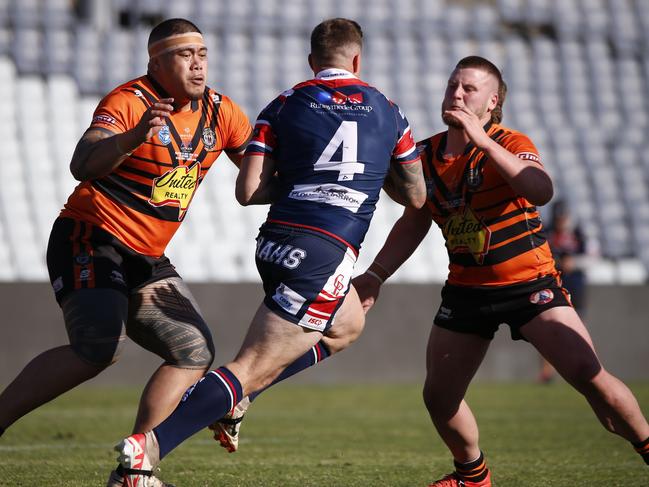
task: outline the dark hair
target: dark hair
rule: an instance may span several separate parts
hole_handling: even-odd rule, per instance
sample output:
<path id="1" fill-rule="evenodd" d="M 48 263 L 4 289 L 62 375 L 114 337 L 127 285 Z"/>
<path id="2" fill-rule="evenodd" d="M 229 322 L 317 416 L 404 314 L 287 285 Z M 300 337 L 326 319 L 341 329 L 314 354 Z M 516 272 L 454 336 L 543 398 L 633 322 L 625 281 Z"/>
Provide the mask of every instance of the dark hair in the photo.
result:
<path id="1" fill-rule="evenodd" d="M 491 113 L 491 121 L 494 123 L 501 123 L 503 116 L 502 109 L 507 93 L 507 86 L 503 79 L 501 72 L 491 61 L 479 56 L 469 56 L 460 60 L 456 65 L 455 69 L 473 68 L 482 70 L 494 76 L 498 82 L 498 101 L 496 106 Z"/>
<path id="2" fill-rule="evenodd" d="M 352 20 L 341 18 L 332 18 L 324 21 L 315 27 L 311 35 L 311 56 L 319 63 L 326 63 L 334 60 L 340 56 L 346 56 L 346 48 L 351 44 L 362 48 L 363 33 L 359 24 Z"/>
<path id="3" fill-rule="evenodd" d="M 178 18 L 171 19 L 168 19 L 160 23 L 153 28 L 149 36 L 148 45 L 149 46 L 156 42 L 176 34 L 181 34 L 191 32 L 197 32 L 203 34 L 196 25 L 186 19 Z"/>

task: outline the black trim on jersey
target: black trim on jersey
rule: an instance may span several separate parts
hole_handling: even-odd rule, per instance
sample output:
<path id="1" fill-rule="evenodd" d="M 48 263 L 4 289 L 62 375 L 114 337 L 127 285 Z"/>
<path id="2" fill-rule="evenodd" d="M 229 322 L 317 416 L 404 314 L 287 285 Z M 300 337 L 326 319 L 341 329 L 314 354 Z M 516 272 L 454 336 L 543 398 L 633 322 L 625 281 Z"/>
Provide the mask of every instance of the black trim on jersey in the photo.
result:
<path id="1" fill-rule="evenodd" d="M 490 246 L 494 246 L 518 235 L 538 229 L 541 225 L 541 222 L 539 218 L 522 220 L 499 230 L 492 232 L 489 244 Z"/>
<path id="2" fill-rule="evenodd" d="M 512 202 L 516 200 L 516 197 L 511 197 L 506 199 L 505 199 L 491 205 L 479 208 L 475 208 L 475 211 L 480 212 L 492 209 Z"/>
<path id="3" fill-rule="evenodd" d="M 426 143 L 424 147 L 424 151 L 426 158 L 423 162 L 428 168 L 431 176 L 436 188 L 438 184 L 443 184 L 437 173 L 434 168 L 432 146 L 430 143 Z M 441 206 L 441 202 L 439 200 L 435 195 L 434 189 L 432 193 L 428 199 L 437 209 L 441 216 L 447 216 L 451 213 Z"/>
<path id="4" fill-rule="evenodd" d="M 504 221 L 505 221 L 515 216 L 525 213 L 533 213 L 537 211 L 535 207 L 527 207 L 523 208 L 517 208 L 517 209 L 507 213 L 491 219 L 485 219 L 484 222 L 486 225 L 490 225 Z"/>
<path id="5" fill-rule="evenodd" d="M 147 104 L 147 101 L 151 101 L 145 98 L 145 96 L 138 96 L 135 92 L 135 90 L 129 89 L 128 88 L 124 90 L 132 94 L 142 102 L 147 109 L 149 108 L 152 103 L 151 102 Z M 139 85 L 133 83 L 132 87 L 133 87 L 137 90 L 138 90 L 144 95 L 146 94 L 145 93 Z"/>
<path id="6" fill-rule="evenodd" d="M 103 194 L 110 199 L 117 202 L 142 214 L 166 221 L 179 222 L 179 207 L 165 206 L 155 207 L 148 203 L 148 197 L 145 199 L 138 198 L 118 184 L 112 181 L 107 181 L 103 177 L 102 180 L 93 180 L 92 185 Z"/>
<path id="7" fill-rule="evenodd" d="M 539 247 L 546 242 L 545 234 L 541 231 L 528 235 L 523 235 L 522 237 L 494 250 L 490 250 L 484 257 L 482 264 L 477 263 L 472 254 L 468 253 L 449 253 L 449 259 L 452 264 L 459 265 L 465 267 L 478 267 L 498 265 L 526 252 Z"/>
<path id="8" fill-rule="evenodd" d="M 147 74 L 146 77 L 160 98 L 170 98 L 170 96 L 161 85 L 159 85 L 155 79 Z M 163 145 L 167 150 L 169 154 L 171 162 L 171 167 L 177 167 L 179 164 L 173 144 L 169 143 L 170 144 Z M 133 86 L 137 86 L 148 100 L 153 104 L 157 101 L 155 97 L 145 89 L 134 84 Z M 175 132 L 175 129 L 169 118 L 166 118 L 168 128 L 169 126 L 170 134 L 173 136 L 172 128 Z M 179 138 L 173 137 L 178 143 Z M 183 145 L 182 144 L 178 144 L 179 148 Z"/>
<path id="9" fill-rule="evenodd" d="M 129 173 L 140 176 L 152 179 L 158 178 L 158 174 L 151 173 L 143 170 L 132 167 L 126 164 L 121 164 L 118 169 L 118 170 L 122 170 Z"/>
<path id="10" fill-rule="evenodd" d="M 140 196 L 144 197 L 149 198 L 151 194 L 151 184 L 142 184 L 127 178 L 114 173 L 112 173 L 96 181 L 104 181 L 109 182 L 120 187 Z"/>
<path id="11" fill-rule="evenodd" d="M 173 164 L 159 161 L 134 155 L 132 155 L 128 158 L 134 159 L 153 164 L 164 167 L 173 167 Z M 124 163 L 120 168 L 124 166 L 124 165 L 128 163 Z"/>
<path id="12" fill-rule="evenodd" d="M 482 189 L 475 191 L 474 190 L 474 194 L 480 194 L 496 190 L 509 185 L 508 183 L 503 183 L 486 189 Z"/>
<path id="13" fill-rule="evenodd" d="M 207 107 L 210 107 L 212 113 L 209 127 L 213 132 L 216 140 L 217 134 L 216 129 L 218 122 L 218 115 L 222 99 L 222 95 L 215 92 L 218 98 L 218 99 L 211 103 L 210 102 L 209 88 L 206 87 L 203 97 L 203 111 L 201 120 L 204 124 L 208 117 Z M 205 158 L 208 152 L 203 141 L 203 146 L 200 152 L 197 156 L 197 161 L 202 162 Z M 195 135 L 198 137 L 202 137 L 202 133 L 204 129 L 204 126 L 200 126 Z M 208 168 L 204 168 L 205 172 Z M 215 140 L 215 143 L 220 141 Z"/>
<path id="14" fill-rule="evenodd" d="M 143 97 L 136 97 L 140 99 L 144 104 L 146 108 L 148 108 L 156 102 L 156 100 L 154 96 L 147 90 L 143 87 L 137 84 L 133 84 L 132 87 L 138 90 L 142 93 Z M 149 104 L 147 105 L 146 101 L 147 102 L 148 100 Z M 131 90 L 126 90 L 129 91 Z"/>

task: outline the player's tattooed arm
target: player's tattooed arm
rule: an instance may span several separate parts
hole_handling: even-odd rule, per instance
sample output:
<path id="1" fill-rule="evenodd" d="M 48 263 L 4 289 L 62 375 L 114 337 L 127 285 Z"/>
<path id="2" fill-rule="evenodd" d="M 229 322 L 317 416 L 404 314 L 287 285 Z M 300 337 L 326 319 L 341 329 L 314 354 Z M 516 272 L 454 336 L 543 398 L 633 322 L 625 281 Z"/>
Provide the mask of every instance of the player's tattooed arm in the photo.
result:
<path id="1" fill-rule="evenodd" d="M 109 130 L 98 127 L 92 127 L 86 131 L 76 146 L 70 165 L 70 171 L 76 180 L 85 181 L 99 178 L 108 175 L 114 170 L 125 160 L 127 156 L 144 142 L 158 133 L 166 123 L 165 118 L 170 116 L 173 109 L 173 98 L 159 100 L 147 109 L 136 126 L 126 132 L 115 134 Z"/>
<path id="2" fill-rule="evenodd" d="M 426 198 L 426 188 L 421 161 L 417 159 L 416 163 L 402 164 L 393 163 L 385 180 L 383 188 L 394 201 L 408 207 L 420 208 L 424 205 Z"/>

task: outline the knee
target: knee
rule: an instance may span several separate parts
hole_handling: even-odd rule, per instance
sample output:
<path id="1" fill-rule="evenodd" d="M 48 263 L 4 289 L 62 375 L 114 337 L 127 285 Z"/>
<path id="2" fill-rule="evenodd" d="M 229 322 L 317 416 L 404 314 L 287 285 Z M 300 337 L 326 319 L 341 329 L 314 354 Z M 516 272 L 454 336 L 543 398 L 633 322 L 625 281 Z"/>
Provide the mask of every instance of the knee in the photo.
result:
<path id="1" fill-rule="evenodd" d="M 80 360 L 97 369 L 95 375 L 99 373 L 103 370 L 117 362 L 121 356 L 123 345 L 123 337 L 119 337 L 122 339 L 101 343 L 96 343 L 81 341 L 71 340 L 71 348 Z"/>
<path id="2" fill-rule="evenodd" d="M 119 360 L 125 340 L 124 325 L 127 312 L 127 298 L 118 291 L 101 289 L 84 289 L 76 291 L 67 297 L 62 303 L 62 308 L 66 329 L 72 350 L 83 361 L 97 368 L 97 373 Z"/>
<path id="3" fill-rule="evenodd" d="M 427 379 L 424 385 L 422 393 L 425 406 L 428 411 L 432 419 L 446 418 L 445 419 L 452 417 L 458 411 L 459 407 L 463 400 L 464 394 L 454 390 L 447 384 L 445 385 L 437 381 Z"/>
<path id="4" fill-rule="evenodd" d="M 184 347 L 169 347 L 167 354 L 166 363 L 176 367 L 193 369 L 208 370 L 215 357 L 215 351 L 213 342 L 211 336 L 197 331 L 185 343 Z"/>
<path id="5" fill-rule="evenodd" d="M 579 362 L 573 365 L 569 371 L 562 371 L 563 377 L 576 389 L 581 393 L 587 396 L 596 393 L 602 389 L 602 385 L 606 382 L 608 374 L 599 363 L 588 360 Z"/>

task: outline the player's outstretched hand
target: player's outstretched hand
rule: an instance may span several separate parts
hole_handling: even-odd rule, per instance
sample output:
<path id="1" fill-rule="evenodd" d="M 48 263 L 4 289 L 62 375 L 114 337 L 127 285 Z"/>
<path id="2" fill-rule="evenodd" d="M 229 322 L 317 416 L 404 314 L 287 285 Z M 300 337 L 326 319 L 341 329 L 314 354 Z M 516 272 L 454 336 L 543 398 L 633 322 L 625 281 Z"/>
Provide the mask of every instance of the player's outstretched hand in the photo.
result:
<path id="1" fill-rule="evenodd" d="M 135 129 L 140 136 L 142 141 L 145 141 L 150 139 L 160 132 L 160 131 L 166 124 L 166 118 L 171 116 L 174 109 L 173 104 L 174 98 L 164 98 L 157 101 L 147 109 L 142 116 Z"/>
<path id="2" fill-rule="evenodd" d="M 366 273 L 365 273 L 358 276 L 352 280 L 352 284 L 356 290 L 359 296 L 363 310 L 366 314 L 375 303 L 378 298 L 381 284 L 378 279 Z"/>

